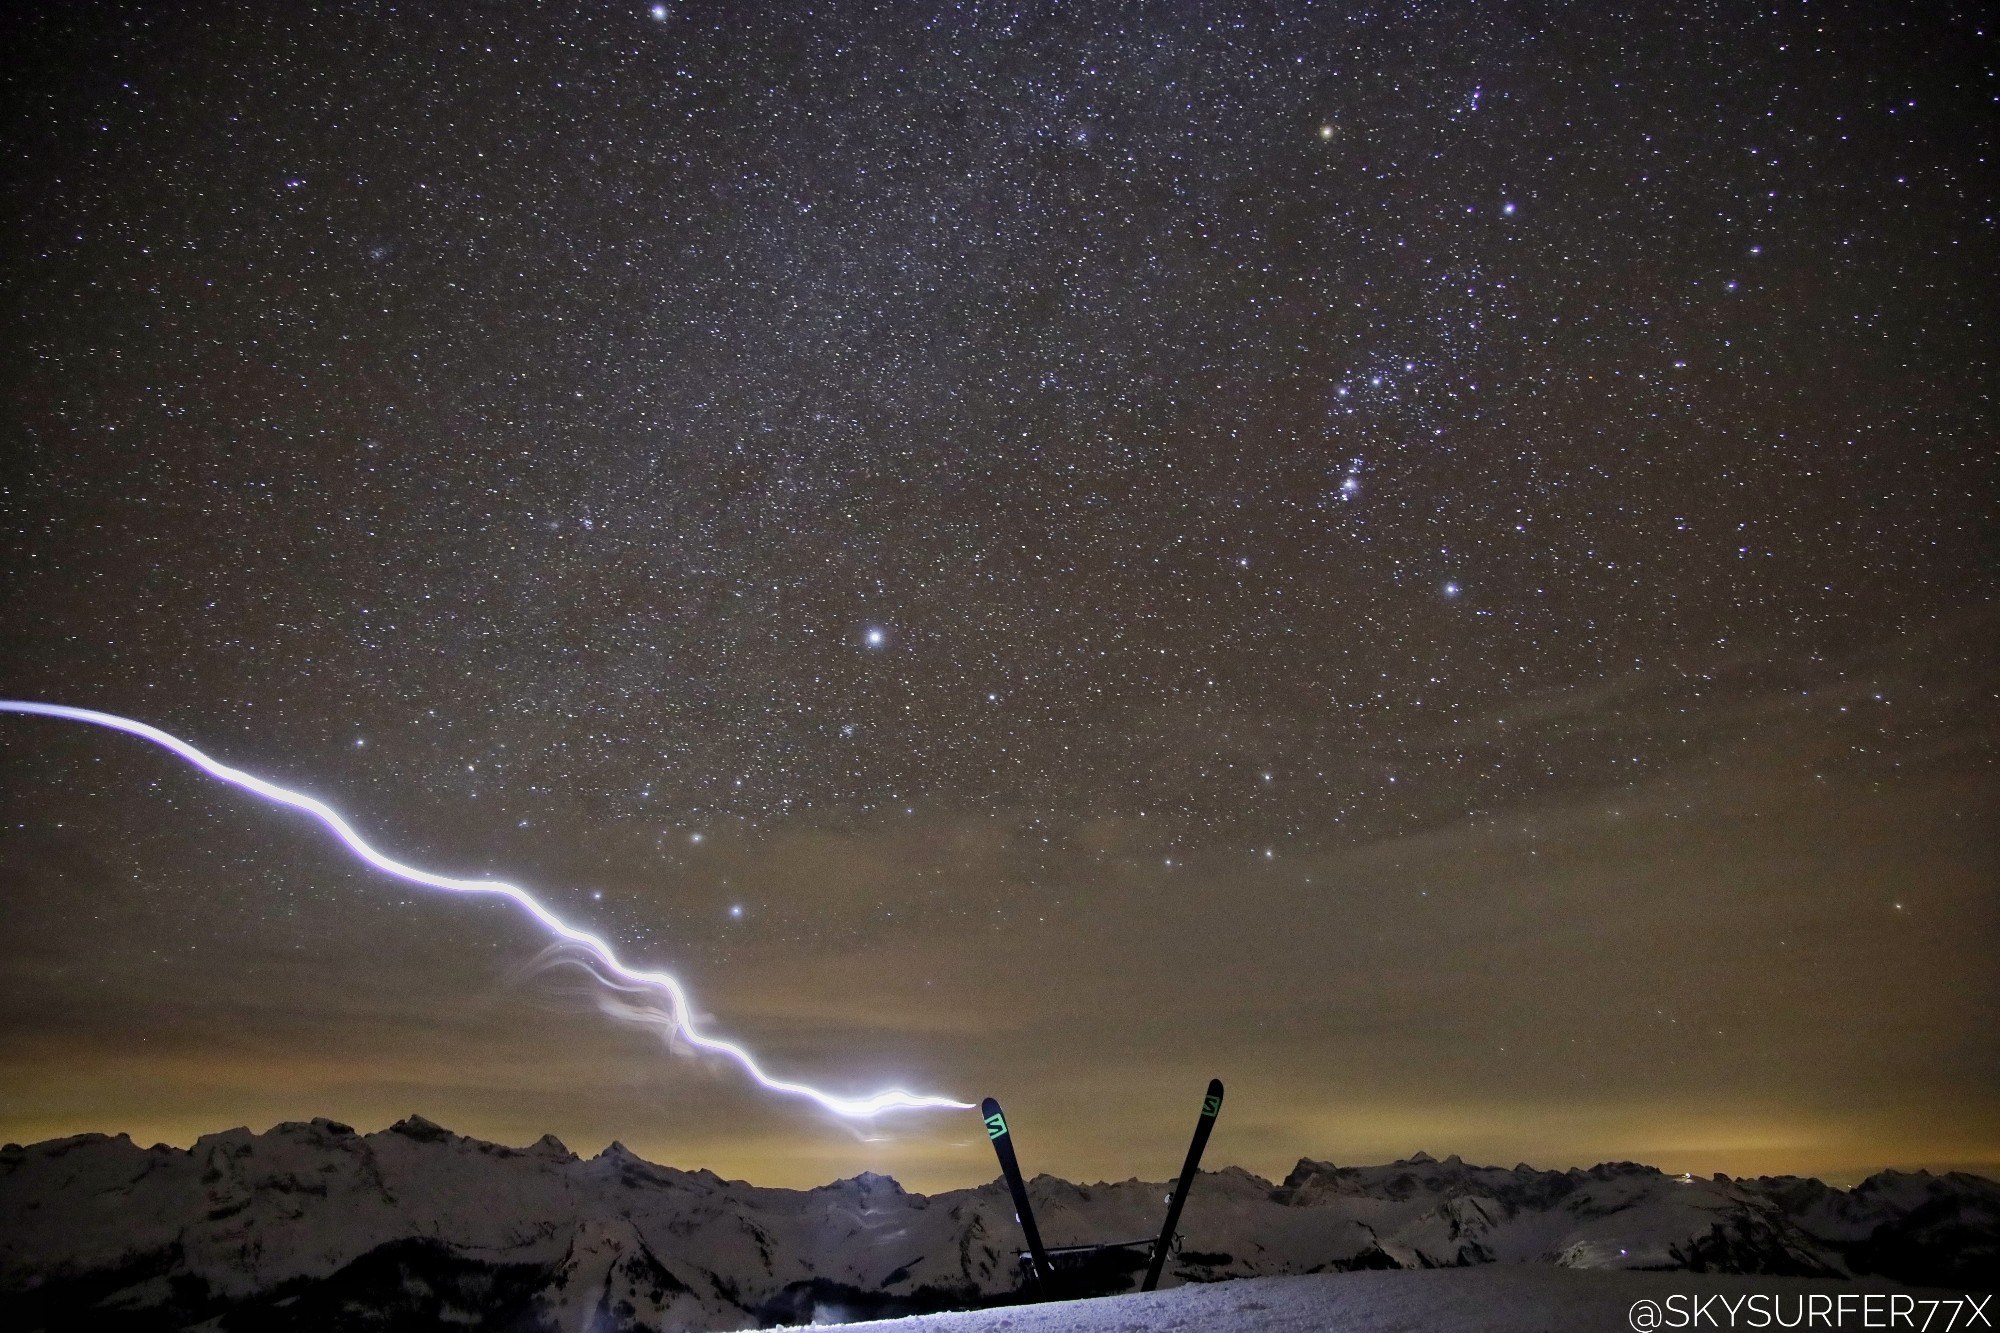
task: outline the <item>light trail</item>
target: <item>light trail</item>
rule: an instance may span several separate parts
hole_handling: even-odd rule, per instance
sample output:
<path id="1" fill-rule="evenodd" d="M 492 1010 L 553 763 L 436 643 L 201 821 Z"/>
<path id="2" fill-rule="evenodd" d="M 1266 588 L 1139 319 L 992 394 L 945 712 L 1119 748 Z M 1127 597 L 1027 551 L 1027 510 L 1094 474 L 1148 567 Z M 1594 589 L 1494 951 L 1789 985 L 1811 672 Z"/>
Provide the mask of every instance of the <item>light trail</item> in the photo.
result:
<path id="1" fill-rule="evenodd" d="M 63 705 L 0 699 L 0 712 L 49 717 L 124 732 L 163 747 L 213 777 L 273 802 L 303 811 L 320 821 L 357 857 L 379 871 L 419 886 L 461 894 L 500 896 L 513 902 L 552 935 L 584 948 L 613 975 L 626 982 L 664 992 L 671 999 L 674 1025 L 683 1039 L 696 1048 L 731 1058 L 767 1090 L 810 1100 L 830 1111 L 848 1117 L 869 1117 L 893 1109 L 973 1109 L 970 1103 L 893 1089 L 865 1098 L 844 1098 L 800 1082 L 775 1078 L 764 1071 L 752 1054 L 740 1045 L 697 1031 L 689 995 L 681 981 L 666 972 L 632 967 L 621 961 L 609 941 L 564 922 L 525 889 L 505 881 L 444 876 L 402 863 L 374 849 L 338 812 L 325 803 L 217 761 L 189 743 L 153 726 L 118 715 Z"/>

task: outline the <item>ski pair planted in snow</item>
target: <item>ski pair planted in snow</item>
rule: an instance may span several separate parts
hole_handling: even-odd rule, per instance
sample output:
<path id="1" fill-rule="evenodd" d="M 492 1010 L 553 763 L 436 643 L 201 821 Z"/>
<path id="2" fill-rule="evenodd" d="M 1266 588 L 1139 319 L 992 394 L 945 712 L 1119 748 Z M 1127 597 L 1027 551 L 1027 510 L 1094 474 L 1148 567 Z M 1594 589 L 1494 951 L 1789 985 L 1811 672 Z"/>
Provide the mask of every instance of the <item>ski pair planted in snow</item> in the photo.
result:
<path id="1" fill-rule="evenodd" d="M 1035 1222 L 1012 1139 L 1011 1129 L 996 1099 L 988 1097 L 979 1109 L 1008 1186 L 1028 1248 L 1027 1264 L 1034 1282 L 1046 1291 L 1054 1275 L 1050 1252 L 1044 1245 Z M 1158 1239 L 1150 1243 L 1150 1255 L 1142 1290 L 1155 1290 L 1174 1240 L 1179 1218 L 1223 1100 L 1224 1088 L 1220 1079 L 1210 1079 L 1185 1161 L 1168 1203 L 1168 1210 Z M 1062 1247 L 1055 1254 L 1088 1256 L 1110 1250 L 1135 1249 L 1149 1244 L 1144 1240 L 1103 1245 Z"/>

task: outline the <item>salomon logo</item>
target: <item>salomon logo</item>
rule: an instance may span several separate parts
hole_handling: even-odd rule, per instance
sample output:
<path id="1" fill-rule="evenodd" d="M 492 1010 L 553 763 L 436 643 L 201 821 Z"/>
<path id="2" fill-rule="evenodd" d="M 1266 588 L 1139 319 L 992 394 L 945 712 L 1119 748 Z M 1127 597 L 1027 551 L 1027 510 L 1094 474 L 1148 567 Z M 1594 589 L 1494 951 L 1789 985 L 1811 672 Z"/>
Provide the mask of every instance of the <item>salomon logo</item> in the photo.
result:
<path id="1" fill-rule="evenodd" d="M 997 1112 L 984 1120 L 990 1140 L 996 1140 L 1007 1133 L 1007 1127 L 1002 1114 Z"/>
<path id="2" fill-rule="evenodd" d="M 1218 1115 L 1221 1102 L 1221 1097 L 1209 1096 L 1205 1098 L 1202 1113 L 1203 1118 L 1212 1118 Z"/>

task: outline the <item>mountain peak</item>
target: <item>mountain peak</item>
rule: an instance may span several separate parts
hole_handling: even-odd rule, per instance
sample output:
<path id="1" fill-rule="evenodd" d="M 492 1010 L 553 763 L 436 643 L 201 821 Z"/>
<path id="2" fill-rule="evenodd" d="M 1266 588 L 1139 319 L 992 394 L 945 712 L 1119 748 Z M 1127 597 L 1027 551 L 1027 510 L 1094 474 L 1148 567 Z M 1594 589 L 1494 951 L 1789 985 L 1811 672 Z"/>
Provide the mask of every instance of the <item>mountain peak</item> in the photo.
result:
<path id="1" fill-rule="evenodd" d="M 450 1131 L 420 1115 L 413 1114 L 390 1126 L 389 1132 L 396 1133 L 420 1142 L 433 1143 L 449 1141 L 454 1136 Z"/>

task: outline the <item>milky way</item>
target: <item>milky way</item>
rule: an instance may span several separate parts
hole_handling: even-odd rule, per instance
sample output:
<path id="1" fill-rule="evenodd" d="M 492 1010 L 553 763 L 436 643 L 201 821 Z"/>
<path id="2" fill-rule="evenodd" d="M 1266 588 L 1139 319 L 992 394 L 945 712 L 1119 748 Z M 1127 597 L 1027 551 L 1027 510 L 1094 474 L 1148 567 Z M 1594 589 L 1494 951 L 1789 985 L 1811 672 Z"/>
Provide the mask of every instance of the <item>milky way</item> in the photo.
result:
<path id="1" fill-rule="evenodd" d="M 559 885 L 550 906 L 688 981 L 776 1061 L 812 1076 L 1000 1095 L 1070 1171 L 1128 1174 L 1177 1136 L 1186 1089 L 1225 1075 L 1238 1118 L 1213 1151 L 1261 1167 L 1385 1148 L 1651 1156 L 1693 1170 L 2000 1162 L 1992 707 L 1994 62 L 1974 10 L 1659 10 L 1628 20 L 1594 6 L 954 7 L 793 6 L 63 7 L 6 17 L 7 303 L 3 692 L 138 716 L 332 802 L 417 861 Z M 579 1003 L 506 925 L 404 903 L 350 936 L 331 920 L 367 889 L 113 740 L 5 729 L 0 1134 L 121 1128 L 179 1137 L 258 1116 L 426 1114 L 470 1131 L 615 1137 L 776 1183 L 874 1163 L 971 1180 L 988 1164 L 949 1131 L 789 1158 L 829 1132 L 746 1103 L 691 1062 L 629 1087 L 632 1050 L 572 1036 Z M 307 997 L 311 954 L 372 977 L 344 1010 Z M 81 920 L 110 955 L 150 964 L 101 980 L 75 946 Z M 471 1000 L 411 1028 L 399 993 Z"/>

